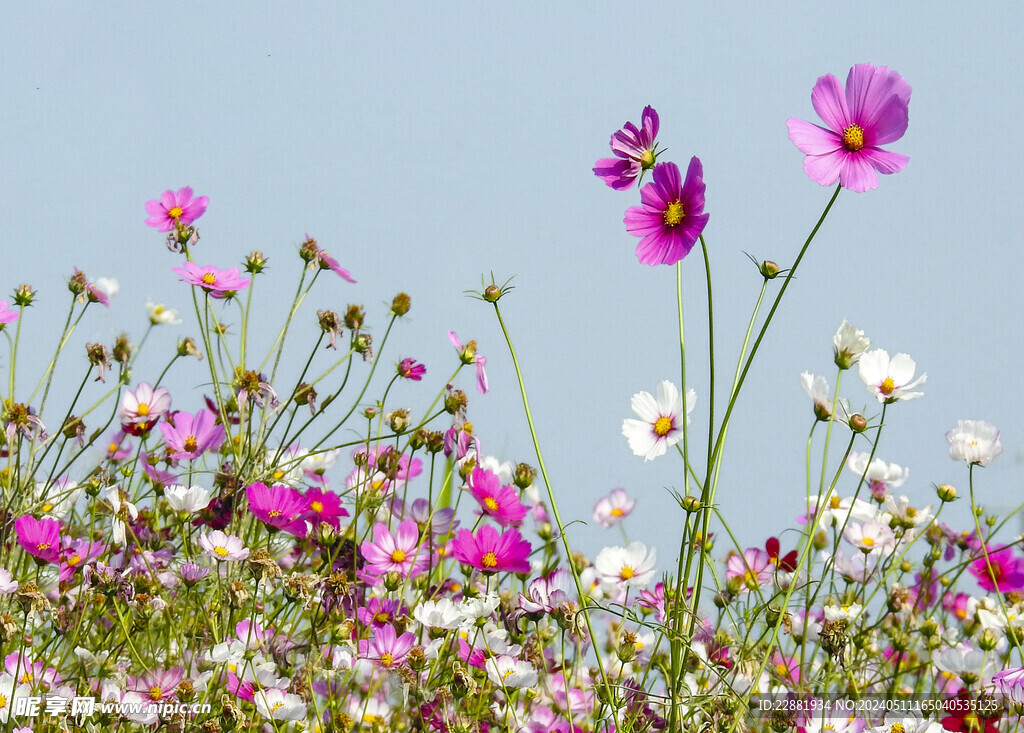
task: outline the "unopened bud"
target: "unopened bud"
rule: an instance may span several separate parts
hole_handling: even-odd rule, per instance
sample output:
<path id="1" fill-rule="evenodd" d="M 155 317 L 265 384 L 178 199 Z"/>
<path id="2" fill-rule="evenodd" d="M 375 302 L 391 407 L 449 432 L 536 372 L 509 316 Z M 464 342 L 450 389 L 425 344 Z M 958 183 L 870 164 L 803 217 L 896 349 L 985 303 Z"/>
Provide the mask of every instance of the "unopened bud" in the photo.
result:
<path id="1" fill-rule="evenodd" d="M 408 313 L 411 306 L 411 299 L 409 295 L 403 292 L 401 292 L 394 297 L 391 308 L 391 313 L 400 317 Z"/>
<path id="2" fill-rule="evenodd" d="M 528 464 L 524 463 L 519 463 L 515 469 L 513 480 L 514 483 L 519 489 L 524 490 L 533 484 L 536 474 L 536 470 Z"/>
<path id="3" fill-rule="evenodd" d="M 780 274 L 780 269 L 776 262 L 765 260 L 759 264 L 759 270 L 762 276 L 767 280 L 776 278 Z"/>
<path id="4" fill-rule="evenodd" d="M 683 497 L 680 503 L 681 508 L 688 513 L 693 513 L 699 511 L 701 508 L 701 503 L 699 498 L 693 495 Z"/>
<path id="5" fill-rule="evenodd" d="M 299 251 L 299 257 L 308 263 L 311 262 L 317 258 L 319 251 L 318 245 L 315 239 L 307 236 L 306 240 L 300 244 Z"/>
<path id="6" fill-rule="evenodd" d="M 254 251 L 247 256 L 245 263 L 245 271 L 252 274 L 257 274 L 263 272 L 267 263 L 267 259 L 262 252 Z"/>
<path id="7" fill-rule="evenodd" d="M 936 487 L 937 494 L 940 500 L 944 502 L 950 502 L 954 501 L 958 498 L 957 494 L 957 490 L 954 486 L 947 484 L 943 484 Z"/>
<path id="8" fill-rule="evenodd" d="M 488 302 L 493 303 L 497 302 L 501 298 L 504 293 L 500 287 L 494 284 L 493 284 L 486 287 L 483 292 L 483 299 Z"/>
<path id="9" fill-rule="evenodd" d="M 868 428 L 868 421 L 864 416 L 858 413 L 849 417 L 849 426 L 854 433 L 862 433 Z"/>
<path id="10" fill-rule="evenodd" d="M 35 298 L 36 292 L 29 284 L 22 284 L 16 288 L 13 295 L 13 299 L 16 305 L 24 307 L 32 305 Z"/>

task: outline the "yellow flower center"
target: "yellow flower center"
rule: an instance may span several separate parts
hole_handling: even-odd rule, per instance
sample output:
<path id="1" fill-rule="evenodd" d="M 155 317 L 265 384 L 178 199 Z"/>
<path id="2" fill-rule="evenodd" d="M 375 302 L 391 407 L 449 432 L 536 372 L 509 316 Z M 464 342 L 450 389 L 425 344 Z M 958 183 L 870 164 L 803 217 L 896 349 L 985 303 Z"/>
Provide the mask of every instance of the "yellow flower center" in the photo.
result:
<path id="1" fill-rule="evenodd" d="M 385 624 L 390 620 L 389 615 L 385 612 L 381 611 L 374 615 L 374 620 L 376 623 Z"/>
<path id="2" fill-rule="evenodd" d="M 216 276 L 213 272 L 208 272 L 203 275 L 201 279 L 204 284 L 209 285 L 214 285 L 216 281 Z"/>
<path id="3" fill-rule="evenodd" d="M 281 516 L 282 512 L 279 510 L 272 510 L 268 512 L 268 516 L 272 517 L 276 517 Z"/>
<path id="4" fill-rule="evenodd" d="M 653 430 L 657 436 L 662 437 L 668 434 L 672 430 L 673 424 L 672 418 L 667 416 L 660 416 L 653 425 Z"/>
<path id="5" fill-rule="evenodd" d="M 859 125 L 853 124 L 846 128 L 843 132 L 843 144 L 846 149 L 851 152 L 856 152 L 860 150 L 864 147 L 864 130 Z"/>
<path id="6" fill-rule="evenodd" d="M 150 412 L 149 407 L 147 403 L 139 403 L 136 413 L 140 416 L 148 416 Z"/>
<path id="7" fill-rule="evenodd" d="M 896 723 L 890 727 L 890 733 L 905 733 L 905 728 L 902 724 Z"/>
<path id="8" fill-rule="evenodd" d="M 776 665 L 775 670 L 778 675 L 783 678 L 787 678 L 789 676 L 789 672 L 788 667 L 784 664 L 780 662 Z"/>
<path id="9" fill-rule="evenodd" d="M 33 673 L 27 669 L 22 675 L 20 679 L 19 678 L 19 683 L 26 684 L 33 682 L 34 678 Z"/>
<path id="10" fill-rule="evenodd" d="M 642 155 L 639 160 L 643 169 L 648 169 L 654 166 L 655 160 L 655 156 L 652 150 L 646 150 Z"/>
<path id="11" fill-rule="evenodd" d="M 118 446 L 116 442 L 111 442 L 108 447 L 108 453 L 113 454 L 117 452 L 118 448 Z"/>
<path id="12" fill-rule="evenodd" d="M 214 547 L 214 553 L 220 557 L 225 557 L 229 554 L 228 550 L 224 547 Z"/>
<path id="13" fill-rule="evenodd" d="M 50 545 L 49 543 L 40 543 L 38 544 L 37 545 L 37 550 L 40 551 L 44 551 L 48 549 L 49 549 Z"/>
<path id="14" fill-rule="evenodd" d="M 677 200 L 668 205 L 663 215 L 664 223 L 668 226 L 675 226 L 679 224 L 684 217 L 684 210 L 682 204 Z"/>
<path id="15" fill-rule="evenodd" d="M 396 563 L 402 563 L 406 558 L 406 554 L 404 550 L 400 549 L 396 549 L 392 552 L 391 557 L 392 561 Z"/>
<path id="16" fill-rule="evenodd" d="M 164 311 L 164 307 L 161 305 L 156 305 L 153 310 L 154 315 L 158 315 L 157 316 L 161 315 Z"/>
<path id="17" fill-rule="evenodd" d="M 486 552 L 481 559 L 481 563 L 484 567 L 489 568 L 493 568 L 497 566 L 497 558 L 493 552 Z"/>
<path id="18" fill-rule="evenodd" d="M 620 572 L 620 576 L 621 580 L 625 581 L 630 579 L 634 577 L 635 573 L 634 569 L 631 566 L 627 565 L 622 568 Z"/>
<path id="19" fill-rule="evenodd" d="M 512 675 L 513 675 L 515 670 L 512 668 L 510 668 L 502 674 L 502 679 L 506 679 Z"/>
<path id="20" fill-rule="evenodd" d="M 394 659 L 392 653 L 386 652 L 382 654 L 380 661 L 381 665 L 385 667 L 391 667 L 394 663 Z"/>
<path id="21" fill-rule="evenodd" d="M 79 554 L 75 554 L 66 560 L 66 565 L 70 567 L 76 566 L 83 560 Z"/>
<path id="22" fill-rule="evenodd" d="M 496 511 L 498 508 L 498 503 L 493 497 L 489 496 L 485 498 L 484 503 L 485 507 L 490 511 Z"/>
<path id="23" fill-rule="evenodd" d="M 861 544 L 867 547 L 873 547 L 876 541 L 871 537 L 862 537 Z"/>
<path id="24" fill-rule="evenodd" d="M 840 508 L 840 500 L 838 496 L 833 496 L 830 500 L 830 509 L 836 509 Z"/>
<path id="25" fill-rule="evenodd" d="M 149 692 L 150 699 L 156 701 L 161 699 L 162 695 L 162 690 L 160 686 L 152 686 Z"/>
<path id="26" fill-rule="evenodd" d="M 189 435 L 184 442 L 183 446 L 186 452 L 194 452 L 197 448 L 197 440 L 195 436 Z"/>
<path id="27" fill-rule="evenodd" d="M 619 517 L 623 516 L 623 512 L 621 508 L 615 507 L 610 511 L 610 515 L 613 516 Z"/>
<path id="28" fill-rule="evenodd" d="M 49 502 L 45 502 L 41 507 L 42 512 L 48 513 L 54 509 L 54 505 Z"/>
<path id="29" fill-rule="evenodd" d="M 895 383 L 891 377 L 886 377 L 886 379 L 880 384 L 879 389 L 884 395 L 891 395 L 895 388 Z"/>
<path id="30" fill-rule="evenodd" d="M 319 514 L 323 512 L 324 506 L 322 502 L 315 500 L 310 505 L 312 510 Z"/>
<path id="31" fill-rule="evenodd" d="M 183 208 L 176 206 L 167 211 L 169 217 L 176 220 L 180 218 L 183 213 Z"/>
<path id="32" fill-rule="evenodd" d="M 8 703 L 7 699 L 4 695 L 0 694 L 0 710 L 1 710 L 7 707 L 7 703 Z"/>

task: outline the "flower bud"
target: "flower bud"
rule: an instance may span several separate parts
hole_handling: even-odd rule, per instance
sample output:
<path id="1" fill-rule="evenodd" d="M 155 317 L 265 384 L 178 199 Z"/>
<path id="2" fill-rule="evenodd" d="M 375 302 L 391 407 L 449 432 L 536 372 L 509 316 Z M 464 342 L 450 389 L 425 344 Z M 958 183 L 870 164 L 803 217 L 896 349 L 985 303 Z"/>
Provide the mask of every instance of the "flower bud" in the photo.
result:
<path id="1" fill-rule="evenodd" d="M 391 308 L 391 313 L 400 317 L 408 313 L 411 306 L 411 299 L 409 295 L 403 292 L 400 292 L 394 297 Z"/>
<path id="2" fill-rule="evenodd" d="M 688 513 L 693 513 L 699 511 L 702 505 L 699 498 L 691 495 L 683 497 L 680 503 L 681 508 Z"/>
<path id="3" fill-rule="evenodd" d="M 86 290 L 88 286 L 88 281 L 86 275 L 81 271 L 76 269 L 74 274 L 68 279 L 68 289 L 76 296 L 82 295 Z"/>
<path id="4" fill-rule="evenodd" d="M 256 251 L 252 251 L 245 260 L 245 271 L 252 274 L 262 273 L 266 266 L 267 259 L 262 252 Z"/>
<path id="5" fill-rule="evenodd" d="M 299 245 L 299 255 L 305 262 L 310 263 L 317 259 L 319 251 L 318 245 L 315 239 L 307 236 L 306 240 Z"/>
<path id="6" fill-rule="evenodd" d="M 765 260 L 759 264 L 759 270 L 761 274 L 767 281 L 775 278 L 780 274 L 780 269 L 776 262 Z"/>
<path id="7" fill-rule="evenodd" d="M 384 575 L 383 580 L 385 588 L 389 591 L 393 592 L 397 590 L 401 587 L 403 580 L 402 575 L 396 571 L 390 571 Z"/>
<path id="8" fill-rule="evenodd" d="M 980 635 L 977 638 L 978 645 L 982 651 L 993 651 L 998 644 L 999 638 L 992 629 L 984 629 Z"/>
<path id="9" fill-rule="evenodd" d="M 524 463 L 520 463 L 516 466 L 513 478 L 513 482 L 519 489 L 524 490 L 533 484 L 536 474 L 536 470 L 528 464 Z"/>
<path id="10" fill-rule="evenodd" d="M 132 347 L 127 334 L 123 333 L 116 338 L 112 353 L 114 360 L 119 363 L 124 364 L 131 360 L 132 352 Z"/>
<path id="11" fill-rule="evenodd" d="M 353 348 L 357 353 L 362 354 L 365 361 L 372 357 L 372 337 L 366 333 L 359 333 L 353 340 Z"/>
<path id="12" fill-rule="evenodd" d="M 936 487 L 937 494 L 940 500 L 944 502 L 951 502 L 957 500 L 957 490 L 954 486 L 947 484 L 943 484 Z"/>
<path id="13" fill-rule="evenodd" d="M 14 304 L 24 307 L 32 305 L 35 298 L 36 292 L 29 284 L 22 284 L 15 289 L 13 296 Z"/>
<path id="14" fill-rule="evenodd" d="M 864 416 L 858 413 L 849 417 L 849 426 L 854 433 L 862 433 L 868 428 L 868 421 Z"/>
<path id="15" fill-rule="evenodd" d="M 500 287 L 494 284 L 493 284 L 486 287 L 483 292 L 483 299 L 488 302 L 493 303 L 497 302 L 501 298 L 504 293 Z"/>

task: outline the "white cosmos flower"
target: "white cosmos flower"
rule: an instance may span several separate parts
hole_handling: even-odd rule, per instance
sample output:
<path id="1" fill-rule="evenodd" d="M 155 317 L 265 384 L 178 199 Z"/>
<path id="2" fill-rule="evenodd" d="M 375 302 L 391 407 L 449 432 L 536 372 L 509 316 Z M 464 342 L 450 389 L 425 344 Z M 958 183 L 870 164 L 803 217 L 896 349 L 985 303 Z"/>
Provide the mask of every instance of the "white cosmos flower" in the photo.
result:
<path id="1" fill-rule="evenodd" d="M 993 425 L 987 422 L 978 420 L 960 420 L 955 428 L 946 433 L 951 458 L 955 460 L 963 460 L 972 465 L 986 466 L 993 459 L 1002 454 L 1002 449 L 999 430 Z"/>
<path id="2" fill-rule="evenodd" d="M 648 549 L 642 542 L 636 541 L 625 547 L 605 547 L 596 557 L 594 565 L 600 580 L 609 586 L 620 588 L 646 586 L 655 575 L 654 567 L 657 557 L 655 548 Z"/>
<path id="3" fill-rule="evenodd" d="M 914 380 L 916 364 L 910 356 L 900 352 L 891 358 L 884 349 L 876 349 L 862 355 L 859 362 L 859 375 L 870 393 L 874 395 L 880 403 L 889 404 L 900 400 L 904 401 L 923 396 L 923 392 L 910 391 L 926 382 L 927 377 L 926 373 Z"/>
<path id="4" fill-rule="evenodd" d="M 859 476 L 863 476 L 869 485 L 881 483 L 890 488 L 897 488 L 903 485 L 909 476 L 909 470 L 894 463 L 888 463 L 878 458 L 873 459 L 868 463 L 869 453 L 851 452 L 848 457 L 846 465 L 852 472 Z"/>
<path id="5" fill-rule="evenodd" d="M 835 362 L 841 369 L 849 369 L 869 347 L 871 341 L 864 336 L 864 332 L 852 326 L 844 318 L 833 338 Z"/>
<path id="6" fill-rule="evenodd" d="M 666 453 L 668 447 L 676 444 L 682 438 L 683 403 L 678 389 L 671 381 L 665 380 L 659 384 L 657 398 L 646 392 L 639 392 L 632 397 L 631 406 L 638 419 L 628 418 L 623 421 L 622 431 L 635 455 L 642 456 L 647 462 Z M 687 391 L 685 420 L 689 421 L 689 414 L 694 408 L 696 401 L 696 393 L 691 389 Z"/>
<path id="7" fill-rule="evenodd" d="M 414 618 L 425 627 L 449 630 L 457 628 L 461 625 L 465 617 L 459 608 L 449 598 L 441 598 L 435 601 L 426 601 L 416 606 L 413 612 Z"/>
<path id="8" fill-rule="evenodd" d="M 940 722 L 920 718 L 911 711 L 890 711 L 885 714 L 883 725 L 870 728 L 871 733 L 890 733 L 901 730 L 905 733 L 942 733 L 944 729 Z"/>
<path id="9" fill-rule="evenodd" d="M 849 605 L 827 605 L 823 607 L 823 613 L 826 621 L 839 621 L 841 620 L 850 622 L 855 620 L 861 613 L 863 609 L 862 605 L 854 603 Z"/>
<path id="10" fill-rule="evenodd" d="M 211 492 L 202 486 L 194 486 L 187 488 L 182 485 L 175 484 L 165 488 L 164 493 L 168 503 L 173 510 L 194 513 L 200 512 L 208 506 L 211 500 Z"/>
<path id="11" fill-rule="evenodd" d="M 884 508 L 887 513 L 898 520 L 901 525 L 916 527 L 930 522 L 933 517 L 931 504 L 921 509 L 911 506 L 907 497 L 902 495 L 895 499 L 892 495 L 887 495 L 884 500 Z"/>
<path id="12" fill-rule="evenodd" d="M 876 519 L 878 514 L 874 506 L 863 500 L 850 497 L 846 498 L 841 498 L 833 494 L 827 500 L 822 496 L 808 497 L 808 516 L 813 516 L 816 510 L 820 512 L 819 528 L 827 528 L 835 524 L 841 525 L 847 521 L 847 517 L 857 521 L 865 521 Z"/>
<path id="13" fill-rule="evenodd" d="M 489 679 L 495 684 L 506 688 L 525 687 L 535 687 L 538 683 L 538 675 L 536 670 L 529 662 L 521 661 L 512 656 L 502 655 L 495 657 L 490 657 L 485 661 L 485 666 Z"/>
<path id="14" fill-rule="evenodd" d="M 112 538 L 115 545 L 124 545 L 126 541 L 126 525 L 123 518 L 130 518 L 133 522 L 138 516 L 138 511 L 134 504 L 128 501 L 122 501 L 120 493 L 120 486 L 115 484 L 101 490 L 104 497 L 111 506 L 113 511 L 112 522 Z"/>
<path id="15" fill-rule="evenodd" d="M 256 690 L 254 694 L 254 700 L 257 710 L 263 717 L 273 720 L 298 720 L 306 718 L 307 712 L 306 705 L 298 695 L 286 693 L 282 690 L 274 688 Z"/>
<path id="16" fill-rule="evenodd" d="M 873 520 L 865 522 L 850 522 L 843 532 L 843 538 L 854 547 L 866 554 L 882 554 L 887 555 L 895 548 L 895 537 L 893 532 L 887 525 Z"/>
<path id="17" fill-rule="evenodd" d="M 147 314 L 151 324 L 155 325 L 159 325 L 163 324 L 175 326 L 180 325 L 182 322 L 176 310 L 167 308 L 161 304 L 155 303 L 147 299 L 146 306 Z"/>

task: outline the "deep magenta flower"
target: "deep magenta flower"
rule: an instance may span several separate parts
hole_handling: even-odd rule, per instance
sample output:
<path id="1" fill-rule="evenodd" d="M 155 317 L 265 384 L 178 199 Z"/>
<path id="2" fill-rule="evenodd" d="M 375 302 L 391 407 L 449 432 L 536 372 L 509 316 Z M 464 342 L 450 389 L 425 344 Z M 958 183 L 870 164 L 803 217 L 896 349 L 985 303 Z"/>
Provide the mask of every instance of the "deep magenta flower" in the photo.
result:
<path id="1" fill-rule="evenodd" d="M 636 255 L 642 264 L 675 264 L 688 254 L 707 223 L 709 216 L 703 212 L 705 203 L 705 185 L 702 179 L 702 165 L 697 157 L 692 157 L 684 182 L 676 165 L 672 162 L 655 165 L 652 183 L 647 184 L 641 191 L 641 206 L 627 208 L 624 220 L 628 233 L 642 238 L 637 246 Z"/>
<path id="2" fill-rule="evenodd" d="M 643 109 L 641 125 L 639 129 L 632 122 L 626 122 L 622 128 L 611 135 L 610 146 L 616 157 L 598 160 L 593 170 L 596 175 L 604 180 L 607 185 L 617 190 L 625 190 L 631 187 L 636 179 L 641 176 L 644 171 L 654 167 L 657 155 L 654 142 L 659 129 L 659 118 L 657 113 L 650 105 Z"/>
<path id="3" fill-rule="evenodd" d="M 243 289 L 249 285 L 250 280 L 240 276 L 239 268 L 229 268 L 222 270 L 212 266 L 200 266 L 192 262 L 184 262 L 182 268 L 171 268 L 181 276 L 179 280 L 201 288 L 208 293 L 211 297 L 221 299 L 231 297 L 239 290 Z"/>
<path id="4" fill-rule="evenodd" d="M 193 189 L 189 187 L 182 187 L 176 194 L 170 190 L 165 191 L 158 200 L 151 200 L 146 203 L 145 207 L 150 216 L 145 222 L 148 226 L 155 227 L 161 232 L 168 232 L 177 224 L 188 226 L 196 219 L 203 215 L 208 205 L 209 198 L 205 196 L 193 198 Z"/>
<path id="5" fill-rule="evenodd" d="M 530 544 L 517 530 L 512 529 L 499 534 L 497 530 L 487 525 L 483 525 L 478 528 L 476 536 L 469 530 L 460 530 L 452 543 L 451 552 L 458 561 L 472 566 L 485 573 L 511 572 L 516 573 L 530 573 L 529 557 L 531 550 Z"/>
<path id="6" fill-rule="evenodd" d="M 512 486 L 502 486 L 499 478 L 494 472 L 475 466 L 470 477 L 469 486 L 474 497 L 480 505 L 483 512 L 490 516 L 502 526 L 518 526 L 530 509 L 521 503 L 517 490 Z"/>
<path id="7" fill-rule="evenodd" d="M 967 570 L 977 579 L 980 586 L 987 591 L 997 591 L 1001 593 L 1024 590 L 1024 559 L 1014 557 L 1011 546 L 1007 546 L 993 550 L 982 549 L 982 555 L 970 563 Z"/>
<path id="8" fill-rule="evenodd" d="M 209 410 L 201 409 L 194 416 L 184 412 L 177 412 L 168 417 L 168 422 L 164 422 L 159 425 L 166 444 L 172 451 L 172 457 L 176 459 L 195 459 L 208 450 L 216 450 L 225 439 L 225 432 L 222 426 L 216 424 L 216 416 Z"/>
<path id="9" fill-rule="evenodd" d="M 307 526 L 302 517 L 308 509 L 308 502 L 298 490 L 281 484 L 268 487 L 260 481 L 246 487 L 246 494 L 252 514 L 265 523 L 271 531 L 284 530 L 297 537 L 302 538 L 306 536 Z"/>
<path id="10" fill-rule="evenodd" d="M 414 381 L 421 381 L 426 372 L 426 367 L 422 364 L 418 364 L 415 359 L 407 358 L 401 361 L 397 366 L 397 372 L 400 377 Z"/>
<path id="11" fill-rule="evenodd" d="M 393 536 L 385 524 L 378 523 L 374 526 L 372 542 L 366 541 L 361 544 L 360 549 L 363 556 L 367 560 L 366 571 L 376 575 L 384 575 L 389 572 L 397 572 L 403 577 L 414 577 L 419 574 L 426 568 L 428 551 L 420 551 L 418 526 L 414 520 L 403 520 Z"/>
<path id="12" fill-rule="evenodd" d="M 25 515 L 15 520 L 15 526 L 18 544 L 28 553 L 47 563 L 58 564 L 60 547 L 60 539 L 59 535 L 61 524 L 58 520 L 50 518 L 39 520 L 30 515 Z"/>
<path id="13" fill-rule="evenodd" d="M 805 154 L 804 169 L 811 179 L 822 185 L 832 185 L 838 180 L 842 186 L 856 192 L 877 188 L 878 173 L 890 174 L 903 170 L 909 157 L 883 150 L 878 146 L 896 141 L 904 135 L 908 125 L 908 108 L 912 89 L 899 74 L 888 67 L 875 67 L 870 64 L 860 64 L 851 68 L 844 91 L 835 77 L 829 74 L 819 78 L 812 92 L 812 106 L 830 130 L 793 117 L 787 121 L 790 139 Z"/>

